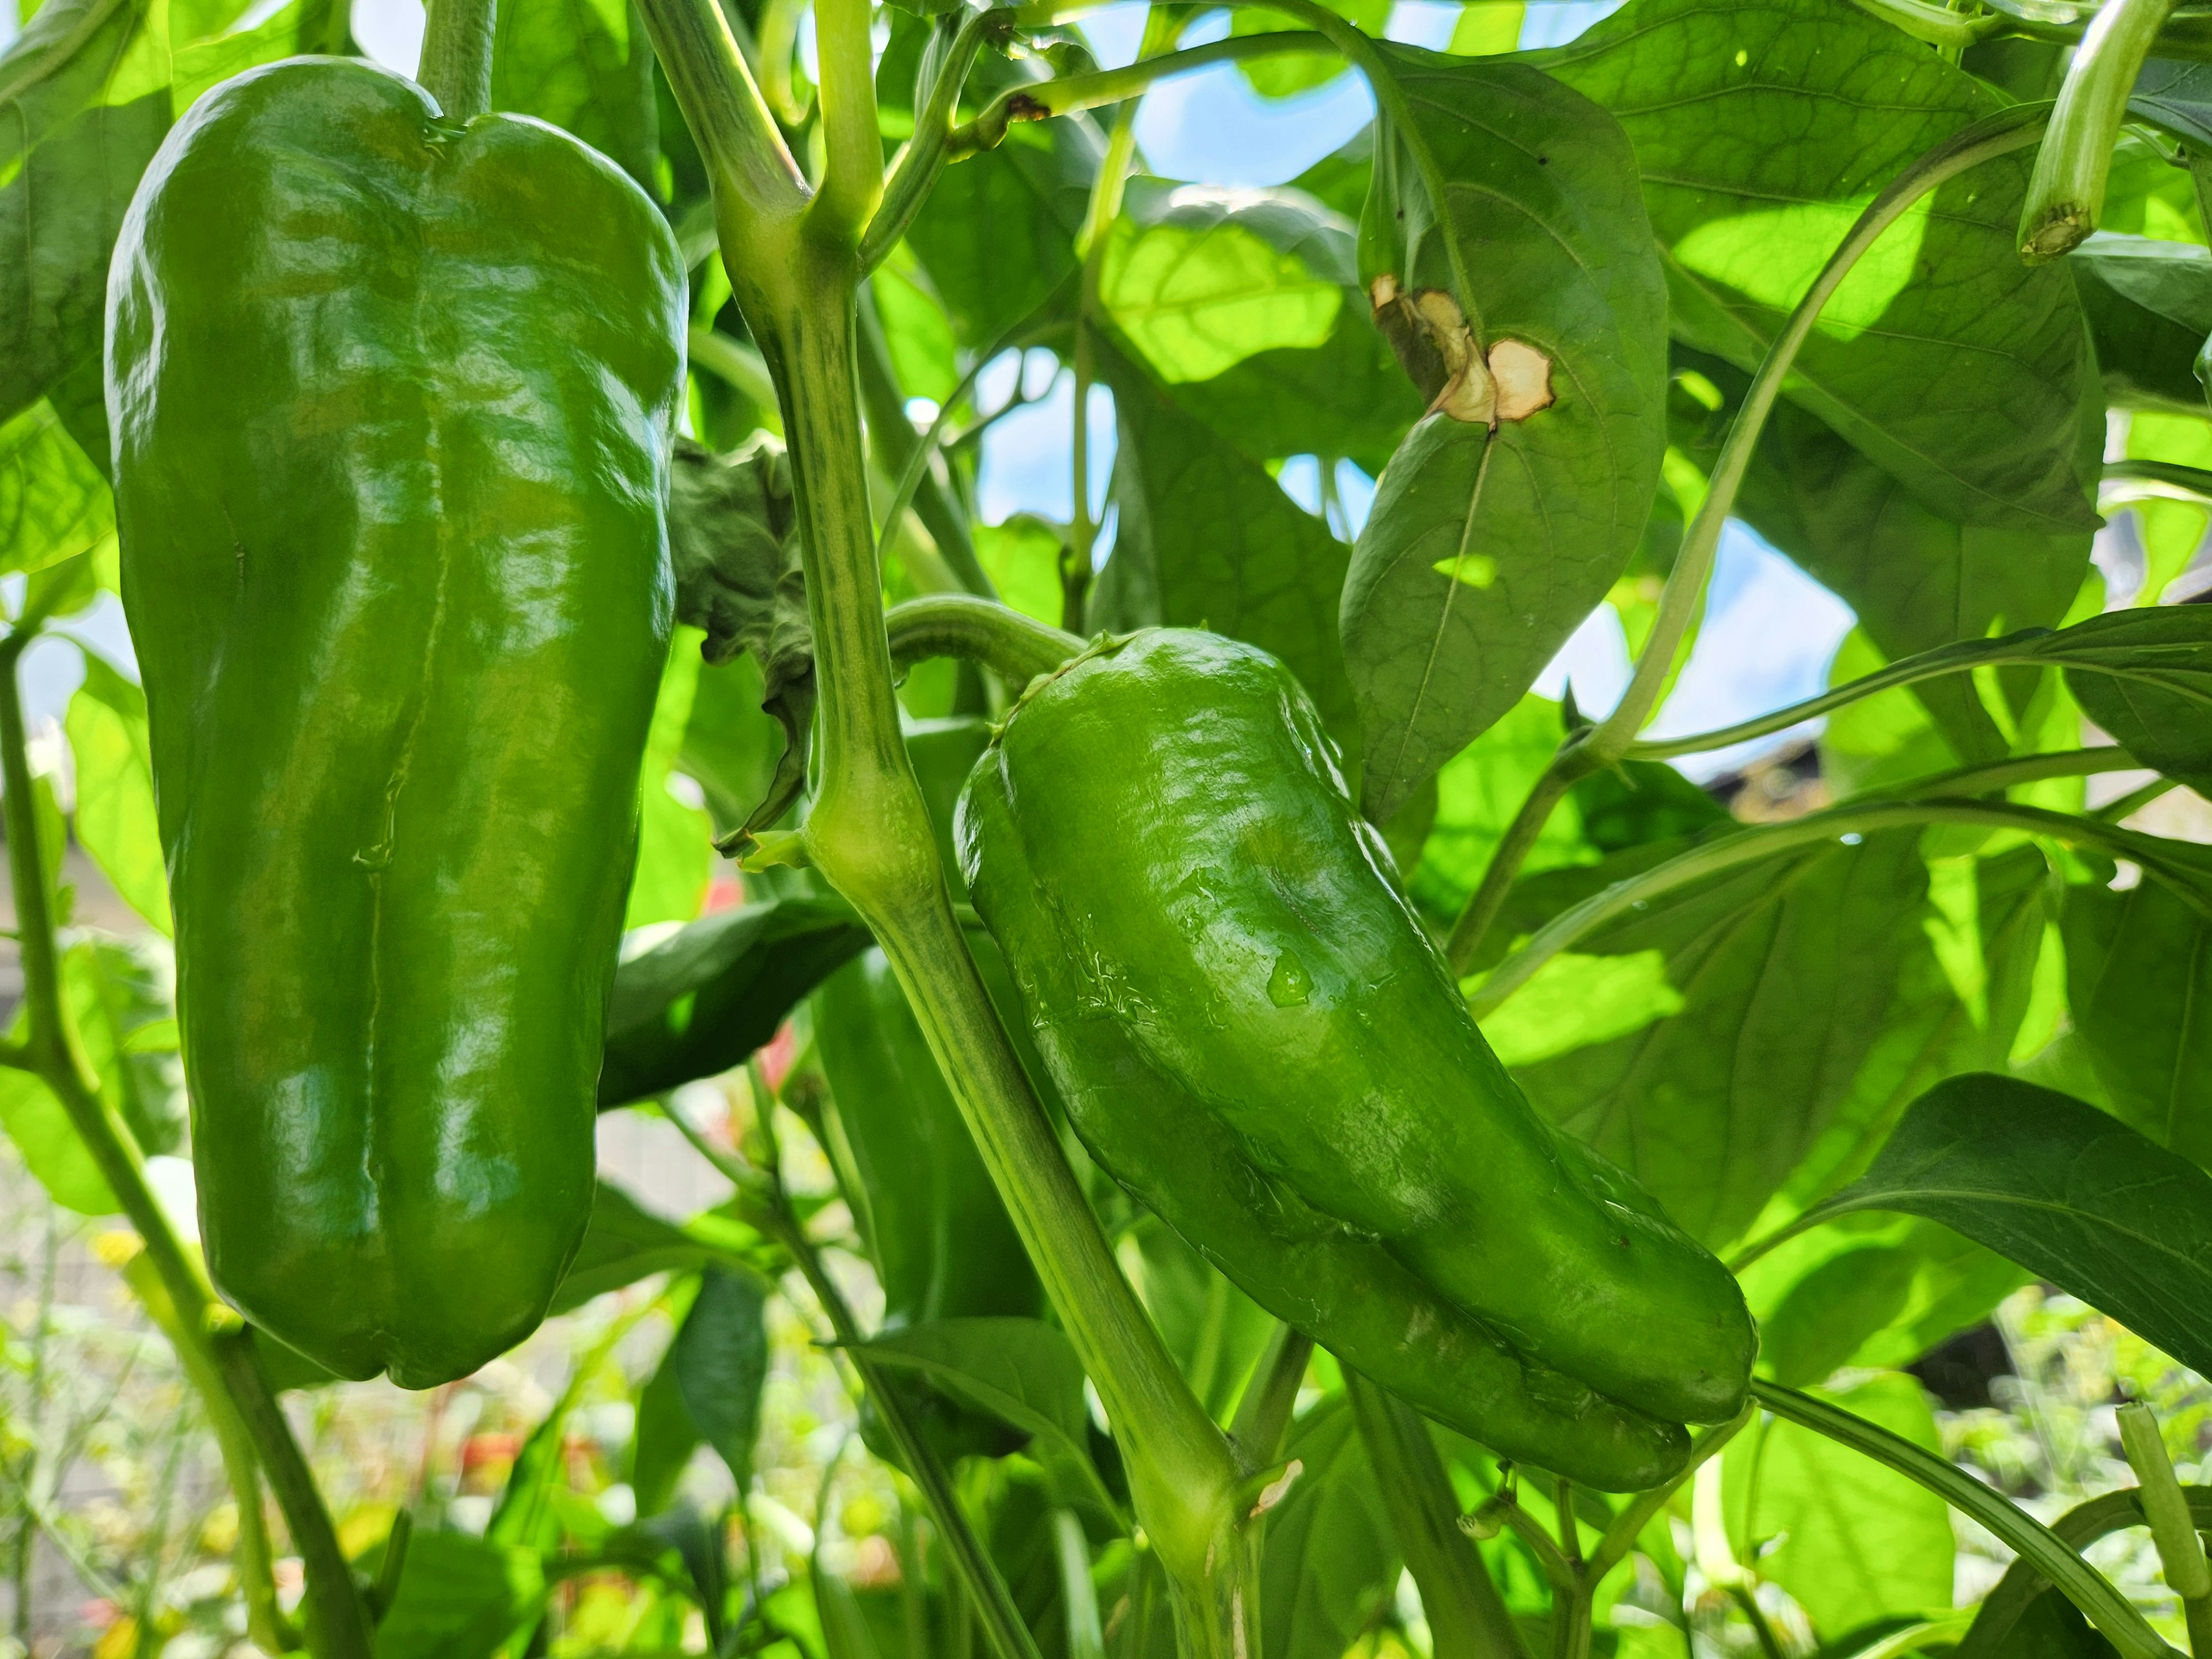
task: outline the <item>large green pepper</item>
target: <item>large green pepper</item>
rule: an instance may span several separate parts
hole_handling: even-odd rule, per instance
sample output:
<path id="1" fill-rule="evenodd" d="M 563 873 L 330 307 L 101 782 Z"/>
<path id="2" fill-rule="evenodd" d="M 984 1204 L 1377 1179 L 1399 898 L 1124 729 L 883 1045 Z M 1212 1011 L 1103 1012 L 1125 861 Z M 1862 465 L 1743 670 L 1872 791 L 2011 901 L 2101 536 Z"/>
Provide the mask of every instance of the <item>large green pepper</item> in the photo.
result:
<path id="1" fill-rule="evenodd" d="M 884 1330 L 951 1317 L 1039 1316 L 1044 1306 L 1043 1291 L 909 1005 L 881 950 L 872 948 L 827 979 L 811 999 L 814 1042 L 832 1094 L 823 1116 L 828 1148 L 884 1292 Z M 988 726 L 979 720 L 922 721 L 907 743 L 933 823 L 949 856 L 952 805 L 961 785 L 988 741 Z M 1005 1429 L 915 1381 L 906 1385 L 909 1402 L 941 1457 L 1010 1449 Z M 1015 1008 L 1003 963 L 988 934 L 975 928 L 969 940 L 987 983 L 1010 1013 Z"/>
<path id="2" fill-rule="evenodd" d="M 1078 1131 L 1103 1165 L 1256 1300 L 1409 1401 L 1504 1454 L 1610 1490 L 1651 1486 L 1681 1466 L 1686 1423 L 1723 1419 L 1740 1409 L 1755 1349 L 1755 1333 L 1733 1279 L 1627 1176 L 1538 1117 L 1483 1041 L 1445 965 L 1398 890 L 1382 843 L 1352 807 L 1314 709 L 1290 672 L 1264 652 L 1208 633 L 1159 629 L 1097 646 L 1026 692 L 970 781 L 960 806 L 960 851 L 975 902 L 1010 963 L 1036 1040 Z"/>
<path id="3" fill-rule="evenodd" d="M 673 609 L 662 507 L 683 371 L 684 276 L 675 242 L 649 198 L 605 158 L 543 123 L 496 113 L 449 125 L 421 88 L 361 61 L 302 58 L 244 74 L 204 97 L 161 146 L 125 219 L 111 278 L 107 366 L 125 605 L 147 692 L 160 824 L 170 874 L 202 1231 L 216 1284 L 252 1320 L 338 1374 L 426 1387 L 470 1372 L 537 1324 L 586 1225 L 593 1192 L 593 1089 L 635 835 L 638 773 Z"/>

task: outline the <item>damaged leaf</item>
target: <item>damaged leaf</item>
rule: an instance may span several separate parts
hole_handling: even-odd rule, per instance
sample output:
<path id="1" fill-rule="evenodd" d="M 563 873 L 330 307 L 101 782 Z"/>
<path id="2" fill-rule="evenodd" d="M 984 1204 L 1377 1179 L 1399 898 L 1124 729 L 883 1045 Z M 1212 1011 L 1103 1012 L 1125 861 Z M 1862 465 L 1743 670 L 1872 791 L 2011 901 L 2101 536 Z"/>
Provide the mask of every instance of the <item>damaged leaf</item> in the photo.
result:
<path id="1" fill-rule="evenodd" d="M 763 433 L 736 452 L 722 457 L 690 441 L 678 438 L 672 474 L 668 524 L 678 620 L 707 631 L 701 653 L 709 664 L 723 664 L 743 652 L 754 657 L 764 682 L 762 707 L 783 726 L 787 744 L 768 793 L 740 827 L 717 844 L 726 854 L 750 848 L 756 832 L 780 819 L 802 790 L 816 685 L 789 464 L 781 446 Z"/>
<path id="2" fill-rule="evenodd" d="M 1340 612 L 1341 636 L 1361 729 L 1363 811 L 1380 823 L 1514 703 L 1629 564 L 1649 516 L 1664 446 L 1665 281 L 1627 137 L 1607 111 L 1523 64 L 1458 61 L 1415 48 L 1377 43 L 1386 70 L 1372 186 L 1360 227 L 1360 275 L 1375 317 L 1430 409 L 1389 461 L 1353 556 Z"/>

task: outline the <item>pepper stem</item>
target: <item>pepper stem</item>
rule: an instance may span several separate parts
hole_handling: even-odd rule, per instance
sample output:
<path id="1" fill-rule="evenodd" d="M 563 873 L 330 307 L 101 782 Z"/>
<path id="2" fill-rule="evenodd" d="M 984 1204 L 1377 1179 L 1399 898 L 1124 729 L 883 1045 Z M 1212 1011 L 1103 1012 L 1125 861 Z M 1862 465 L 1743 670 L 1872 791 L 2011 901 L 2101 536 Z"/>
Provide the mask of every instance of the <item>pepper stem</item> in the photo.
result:
<path id="1" fill-rule="evenodd" d="M 416 82 L 436 100 L 447 121 L 462 125 L 490 110 L 496 0 L 430 0 Z"/>

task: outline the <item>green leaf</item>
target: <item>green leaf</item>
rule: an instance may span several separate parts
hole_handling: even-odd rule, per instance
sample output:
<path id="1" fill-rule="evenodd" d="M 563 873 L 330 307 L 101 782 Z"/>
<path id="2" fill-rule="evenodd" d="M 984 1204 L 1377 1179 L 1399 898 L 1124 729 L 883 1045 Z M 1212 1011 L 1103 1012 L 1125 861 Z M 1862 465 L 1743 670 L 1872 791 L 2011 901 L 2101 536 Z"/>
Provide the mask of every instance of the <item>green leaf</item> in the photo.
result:
<path id="1" fill-rule="evenodd" d="M 1274 1318 L 1237 1290 L 1201 1255 L 1155 1216 L 1142 1216 L 1127 1236 L 1122 1261 L 1183 1377 L 1210 1415 L 1223 1422 L 1234 1407 L 1275 1327 Z"/>
<path id="2" fill-rule="evenodd" d="M 1117 326 L 1159 380 L 1169 384 L 1207 380 L 1260 353 L 1278 349 L 1315 349 L 1330 339 L 1352 281 L 1352 226 L 1312 200 L 1285 191 L 1237 191 L 1140 178 L 1129 182 L 1123 214 L 1109 230 L 1099 274 L 1098 296 Z"/>
<path id="3" fill-rule="evenodd" d="M 1681 1011 L 1618 1038 L 1522 1068 L 1516 1074 L 1538 1108 L 1638 1177 L 1688 1232 L 1714 1245 L 1739 1235 L 1784 1183 L 1836 1115 L 1875 1042 L 1899 967 L 1919 939 L 1927 873 L 1910 832 L 1870 836 L 1861 847 L 1826 844 L 1663 896 L 1577 945 L 1582 952 L 1617 957 L 1657 950 Z M 1611 862 L 1589 874 L 1601 885 Z M 1616 855 L 1624 866 L 1649 854 Z"/>
<path id="4" fill-rule="evenodd" d="M 1412 47 L 1377 45 L 1413 126 L 1387 132 L 1361 230 L 1360 264 L 1382 325 L 1425 396 L 1443 404 L 1418 423 L 1384 471 L 1346 580 L 1340 623 L 1362 732 L 1364 810 L 1378 823 L 1512 705 L 1628 564 L 1649 516 L 1664 444 L 1665 288 L 1626 137 L 1607 112 L 1563 84 L 1518 64 L 1455 62 Z M 1488 377 L 1470 351 L 1537 353 L 1550 404 L 1489 427 L 1474 389 Z M 1432 158 L 1443 182 L 1438 201 L 1416 161 L 1416 143 Z M 1452 319 L 1471 301 L 1474 340 Z"/>
<path id="5" fill-rule="evenodd" d="M 2212 607 L 2187 605 L 2136 608 L 2091 618 L 2048 636 L 2038 652 L 2063 664 L 2069 689 L 2087 714 L 2143 763 L 2212 795 Z"/>
<path id="6" fill-rule="evenodd" d="M 174 1018 L 174 980 L 166 944 L 84 933 L 66 943 L 61 959 L 63 989 L 84 1058 L 99 1079 L 101 1095 L 148 1155 L 170 1152 L 180 1143 L 185 1114 L 182 1067 L 173 1048 L 133 1050 L 133 1036 Z M 50 1197 L 64 1207 L 92 1216 L 115 1213 L 118 1204 L 60 1099 L 33 1073 L 0 1069 L 0 1123 Z M 28 1032 L 28 1006 L 21 1005 L 9 1035 L 20 1042 Z"/>
<path id="7" fill-rule="evenodd" d="M 976 1317 L 930 1321 L 879 1334 L 860 1346 L 862 1352 L 887 1369 L 918 1373 L 953 1400 L 1032 1435 L 1030 1452 L 1070 1501 L 1085 1501 L 1110 1517 L 1116 1509 L 1090 1457 L 1083 1369 L 1065 1334 L 1037 1320 L 1012 1317 Z"/>
<path id="8" fill-rule="evenodd" d="M 2087 571 L 2092 537 L 2085 531 L 2058 533 L 1953 523 L 1920 504 L 1902 484 L 1803 411 L 1784 406 L 1771 422 L 1758 470 L 1743 491 L 1742 514 L 1765 537 L 1851 606 L 1870 641 L 1892 661 L 1951 642 L 2056 624 L 2066 615 Z M 1966 676 L 1951 676 L 1914 687 L 1960 757 L 1976 760 L 2000 758 L 2009 747 Z M 2022 709 L 2037 678 L 2028 673 L 2014 690 Z"/>
<path id="9" fill-rule="evenodd" d="M 2195 244 L 2098 233 L 2068 255 L 2090 325 L 2106 397 L 2121 406 L 2172 410 L 2197 415 L 2204 409 L 2204 392 L 2191 368 L 2197 351 L 2212 331 L 2212 252 Z"/>
<path id="10" fill-rule="evenodd" d="M 1279 1455 L 1304 1466 L 1279 1505 L 1268 1513 L 1261 1575 L 1262 1650 L 1274 1659 L 1337 1659 L 1389 1605 L 1402 1568 L 1394 1528 L 1346 1395 L 1340 1392 L 1325 1399 L 1293 1425 Z"/>
<path id="11" fill-rule="evenodd" d="M 1060 563 L 1067 533 L 1061 526 L 1031 513 L 1017 513 L 996 526 L 977 526 L 974 533 L 978 558 L 1004 604 L 1024 615 L 1056 627 L 1065 610 Z"/>
<path id="12" fill-rule="evenodd" d="M 537 1551 L 494 1543 L 467 1534 L 418 1530 L 410 1537 L 394 1599 L 375 1630 L 375 1659 L 470 1659 L 493 1653 L 538 1617 L 548 1589 Z M 373 1577 L 381 1565 L 383 1546 L 380 1544 L 356 1565 Z"/>
<path id="13" fill-rule="evenodd" d="M 627 0 L 507 0 L 497 9 L 491 107 L 537 117 L 567 130 L 617 162 L 657 197 L 658 120 L 653 87 L 653 60 L 639 13 Z"/>
<path id="14" fill-rule="evenodd" d="M 679 438 L 671 477 L 669 532 L 678 621 L 705 631 L 700 651 L 708 664 L 720 665 L 742 653 L 753 659 L 761 679 L 760 705 L 783 726 L 785 743 L 765 795 L 746 802 L 745 830 L 758 830 L 778 820 L 804 787 L 808 733 L 816 696 L 811 643 L 788 460 L 781 446 L 764 432 L 727 457 Z"/>
<path id="15" fill-rule="evenodd" d="M 1167 389 L 1177 406 L 1253 459 L 1267 463 L 1296 455 L 1351 459 L 1370 476 L 1378 474 L 1423 411 L 1422 399 L 1401 371 L 1383 337 L 1370 324 L 1364 300 L 1352 295 L 1341 308 L 1326 343 L 1311 349 L 1285 348 L 1258 353 L 1206 380 L 1179 383 Z"/>
<path id="16" fill-rule="evenodd" d="M 711 1263 L 703 1272 L 698 1292 L 672 1345 L 666 1363 L 674 1366 L 677 1388 L 692 1422 L 729 1469 L 740 1494 L 749 1492 L 760 1424 L 762 1392 L 769 1359 L 763 1316 L 766 1285 L 758 1276 L 735 1273 Z"/>
<path id="17" fill-rule="evenodd" d="M 76 795 L 75 824 L 78 840 L 125 902 L 164 935 L 172 929 L 165 864 L 154 799 L 144 693 L 100 658 L 88 652 L 84 655 L 85 679 L 68 705 L 66 732 L 75 762 Z"/>
<path id="18" fill-rule="evenodd" d="M 251 68 L 296 55 L 344 51 L 349 9 L 340 9 L 331 0 L 292 0 L 250 28 L 221 27 L 204 28 L 181 21 L 185 7 L 171 0 L 171 27 L 174 41 L 173 107 L 180 115 L 214 86 Z M 222 11 L 234 9 L 229 0 L 223 0 Z M 495 107 L 513 107 L 499 101 Z"/>
<path id="19" fill-rule="evenodd" d="M 1103 145 L 1096 126 L 1079 116 L 1050 122 L 1017 124 L 998 148 L 945 169 L 906 238 L 922 264 L 962 345 L 980 351 L 1041 307 L 1067 283 L 1078 267 L 1073 240 L 1087 208 L 1091 179 L 1100 167 Z M 981 96 L 985 86 L 971 82 L 971 94 Z"/>
<path id="20" fill-rule="evenodd" d="M 1867 1209 L 1902 1211 L 1943 1223 L 2088 1303 L 2193 1370 L 2212 1367 L 2212 1329 L 2204 1311 L 2212 1305 L 2212 1176 L 2124 1123 L 2065 1094 L 1985 1073 L 1947 1080 L 1915 1102 L 1864 1176 L 1809 1213 L 1822 1218 Z"/>
<path id="21" fill-rule="evenodd" d="M 714 860 L 709 821 L 705 812 L 673 795 L 671 775 L 685 735 L 701 665 L 694 633 L 681 629 L 672 641 L 642 760 L 636 858 L 626 903 L 623 927 L 630 929 L 665 921 L 690 921 L 698 915 L 707 893 Z"/>
<path id="22" fill-rule="evenodd" d="M 618 967 L 609 1012 L 606 1057 L 599 1087 L 601 1107 L 617 1105 L 727 1070 L 768 1041 L 787 1014 L 821 980 L 867 946 L 872 936 L 842 899 L 791 896 L 724 910 L 689 925 L 672 938 Z"/>
<path id="23" fill-rule="evenodd" d="M 712 1253 L 707 1245 L 681 1228 L 643 1209 L 632 1196 L 603 1177 L 596 1183 L 592 1212 L 586 1233 L 552 1301 L 548 1316 L 568 1311 L 605 1292 L 620 1289 L 658 1273 L 690 1271 L 703 1266 Z"/>
<path id="24" fill-rule="evenodd" d="M 1322 523 L 1292 502 L 1265 470 L 1182 411 L 1156 380 L 1102 337 L 1096 344 L 1101 375 L 1114 391 L 1120 436 L 1112 487 L 1120 514 L 1115 550 L 1098 580 L 1094 625 L 1121 629 L 1154 624 L 1206 627 L 1270 650 L 1297 674 L 1340 745 L 1350 733 L 1351 698 L 1334 623 L 1347 554 Z"/>
<path id="25" fill-rule="evenodd" d="M 2124 893 L 2095 885 L 2072 886 L 2066 894 L 2063 923 L 2072 1030 L 2118 1116 L 2160 1145 L 2203 1166 L 2212 1166 L 2212 1095 L 2204 1085 L 2212 1074 L 2212 922 L 2160 882 L 2144 881 Z"/>
<path id="26" fill-rule="evenodd" d="M 1873 193 L 1919 155 L 2000 106 L 1996 95 L 1923 46 L 1856 9 L 1808 0 L 1637 0 L 1567 46 L 1531 58 L 1618 115 L 1633 141 L 1655 229 L 1668 251 L 1671 323 L 1679 338 L 1750 370 Z M 1795 362 L 1788 392 L 1946 519 L 2044 532 L 2091 530 L 2098 455 L 2081 443 L 2094 374 L 2069 272 L 2023 265 L 2013 246 L 2033 152 L 1984 163 L 1906 214 L 1856 266 Z"/>
<path id="27" fill-rule="evenodd" d="M 86 552 L 113 536 L 113 501 L 104 477 L 69 433 L 49 401 L 32 403 L 0 428 L 0 567 L 9 570 L 39 570 Z"/>
<path id="28" fill-rule="evenodd" d="M 1952 1601 L 1954 1547 L 1948 1510 L 1941 1497 L 1809 1429 L 1766 1418 L 1727 1449 L 1723 1465 L 1724 1501 L 1740 1558 L 1750 1561 L 1754 1549 L 1771 1539 L 1775 1547 L 1758 1559 L 1758 1571 L 1789 1591 L 1823 1636 L 1841 1633 L 1882 1616 L 1948 1609 Z M 1931 1451 L 1941 1449 L 1936 1424 L 1916 1378 L 1889 1373 L 1822 1397 Z"/>
<path id="29" fill-rule="evenodd" d="M 668 1510 L 680 1480 L 702 1437 L 684 1403 L 676 1371 L 672 1345 L 637 1396 L 632 1446 L 631 1482 L 640 1516 L 653 1516 Z"/>
<path id="30" fill-rule="evenodd" d="M 0 421 L 9 421 L 67 377 L 100 361 L 108 258 L 137 179 L 171 124 L 170 66 L 166 7 L 149 0 L 48 0 L 0 58 Z"/>
<path id="31" fill-rule="evenodd" d="M 1437 776 L 1437 809 L 1412 878 L 1412 893 L 1432 915 L 1447 922 L 1456 916 L 1478 883 L 1518 808 L 1555 754 L 1565 732 L 1560 706 L 1550 700 L 1530 693 L 1443 768 Z M 1555 808 L 1522 867 L 1528 875 L 1570 864 L 1595 863 L 1601 855 L 1583 837 L 1580 807 L 1572 795 Z"/>
<path id="32" fill-rule="evenodd" d="M 0 1124 L 33 1176 L 57 1206 L 82 1214 L 101 1217 L 117 1212 L 118 1205 L 60 1100 L 39 1078 L 25 1071 L 0 1070 Z"/>
<path id="33" fill-rule="evenodd" d="M 1325 49 L 1315 53 L 1279 54 L 1238 61 L 1237 69 L 1248 84 L 1263 98 L 1280 100 L 1329 83 L 1346 70 L 1344 60 L 1334 51 Z M 1350 21 L 1370 36 L 1382 36 L 1391 10 L 1390 0 L 1322 0 L 1328 9 Z M 1305 21 L 1255 8 L 1237 9 L 1231 15 L 1231 35 L 1247 35 L 1310 27 Z"/>
<path id="34" fill-rule="evenodd" d="M 1898 1369 L 1913 1362 L 1957 1332 L 1982 1322 L 2026 1277 L 2021 1267 L 1934 1223 L 1909 1218 L 1851 1218 L 1793 1239 L 1743 1274 L 1746 1296 L 1759 1323 L 1762 1370 L 1786 1387 L 1818 1385 L 1844 1367 Z"/>

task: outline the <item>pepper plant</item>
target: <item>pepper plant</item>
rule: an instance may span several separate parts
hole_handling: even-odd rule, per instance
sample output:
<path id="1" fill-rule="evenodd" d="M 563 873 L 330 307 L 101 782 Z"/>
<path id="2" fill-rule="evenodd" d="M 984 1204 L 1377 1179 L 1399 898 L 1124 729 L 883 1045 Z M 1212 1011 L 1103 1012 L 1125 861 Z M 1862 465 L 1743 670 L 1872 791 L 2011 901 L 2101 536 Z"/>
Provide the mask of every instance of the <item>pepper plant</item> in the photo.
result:
<path id="1" fill-rule="evenodd" d="M 618 1571 L 690 1608 L 711 1650 L 1337 1657 L 1390 1626 L 1441 1659 L 1754 1642 L 1763 1652 L 2208 1651 L 2212 1506 L 2141 1402 L 2118 1427 L 2136 1485 L 2044 1522 L 1942 1456 L 1910 1364 L 2038 1279 L 2210 1373 L 2212 858 L 2172 811 L 2212 785 L 2212 623 L 2197 556 L 2212 501 L 2209 34 L 2173 1 L 1634 0 L 1565 46 L 1517 52 L 1518 4 L 1470 0 L 1444 52 L 1389 40 L 1369 5 L 1151 6 L 1133 62 L 1100 68 L 1077 0 L 995 7 L 813 0 L 811 53 L 797 0 L 433 0 L 416 81 L 367 64 L 331 1 L 42 0 L 0 64 L 5 567 L 22 577 L 0 652 L 0 777 L 24 982 L 0 1119 L 58 1203 L 130 1222 L 125 1275 L 196 1385 L 240 1506 L 234 1575 L 252 1642 L 325 1658 L 538 1650 L 567 1582 Z M 349 1559 L 283 1402 L 349 1377 L 439 1385 L 605 1293 L 629 1298 L 475 1532 L 408 1513 Z M 771 1296 L 817 1317 L 854 1384 L 860 1433 L 911 1498 L 896 1619 L 817 1560 L 806 1617 L 772 1583 L 750 1493 Z M 1729 523 L 1748 524 L 1856 613 L 1824 695 L 1712 732 L 1668 722 Z M 1146 173 L 1134 115 L 1158 82 L 1226 64 L 1268 97 L 1360 76 L 1374 122 L 1285 188 L 1231 190 Z M 1042 351 L 1073 373 L 1071 519 L 982 521 L 976 467 L 994 366 Z M 624 1522 L 562 1502 L 565 1422 L 592 1367 L 646 1314 L 674 1310 L 678 1333 L 636 1401 Z M 661 1114 L 732 1184 L 729 1203 L 678 1225 L 590 1171 L 595 1112 Z M 70 813 L 25 729 L 21 658 L 115 589 L 143 686 L 94 654 L 69 712 Z M 1778 822 L 1743 822 L 1673 767 L 1814 722 L 1823 800 Z M 58 856 L 70 832 L 178 955 L 175 1012 L 70 921 Z M 1616 613 L 1634 668 L 1601 715 L 1530 688 L 1601 607 Z M 144 1161 L 174 1141 L 179 1056 L 198 1177 L 198 1243 L 162 1206 Z M 1952 1606 L 1950 1510 L 2017 1557 L 1975 1606 Z M 2146 1612 L 2082 1552 L 2145 1527 L 2169 1594 Z M 736 1482 L 722 1523 L 691 1507 L 682 1470 L 705 1442 Z M 1091 500 L 1092 387 L 1113 393 L 1110 527 Z M 786 1176 L 798 1135 L 827 1153 L 842 1211 Z M 725 1136 L 691 1104 L 713 1078 L 746 1103 Z M 703 914 L 718 855 L 738 861 L 743 902 Z M 265 1492 L 306 1584 L 286 1605 Z M 1283 488 L 1310 460 L 1318 512 Z"/>

